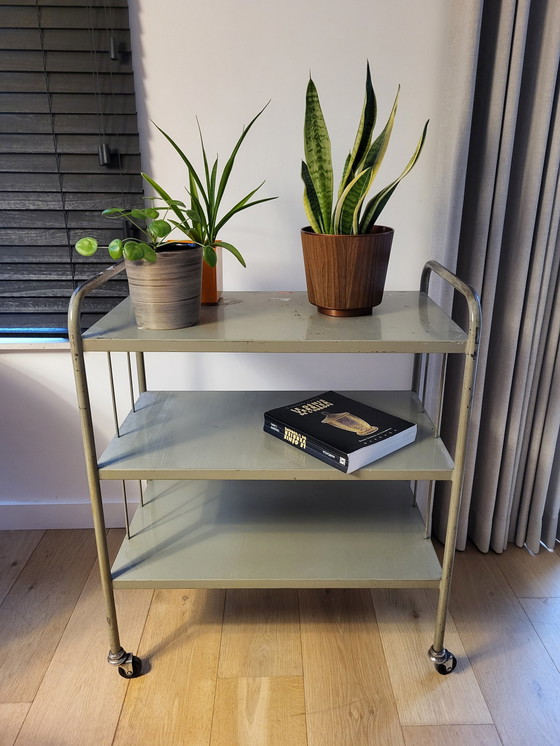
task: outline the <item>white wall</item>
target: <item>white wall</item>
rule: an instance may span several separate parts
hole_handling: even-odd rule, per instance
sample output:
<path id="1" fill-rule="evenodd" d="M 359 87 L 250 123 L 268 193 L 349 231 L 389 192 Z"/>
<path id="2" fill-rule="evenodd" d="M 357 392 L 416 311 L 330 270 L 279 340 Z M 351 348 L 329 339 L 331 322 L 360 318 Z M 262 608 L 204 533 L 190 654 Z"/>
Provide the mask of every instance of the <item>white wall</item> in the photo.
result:
<path id="1" fill-rule="evenodd" d="M 171 134 L 199 165 L 197 115 L 210 153 L 226 158 L 245 124 L 270 99 L 270 105 L 249 134 L 241 150 L 228 194 L 231 204 L 266 178 L 261 195 L 280 198 L 237 215 L 222 237 L 238 246 L 248 262 L 245 270 L 227 255 L 223 282 L 228 290 L 305 289 L 298 229 L 306 222 L 301 200 L 300 168 L 305 89 L 310 71 L 318 88 L 332 140 L 334 161 L 339 170 L 353 141 L 363 102 L 366 58 L 370 61 L 382 127 L 389 112 L 397 85 L 401 84 L 400 104 L 392 142 L 379 178 L 381 188 L 402 170 L 415 146 L 426 118 L 431 120 L 427 144 L 415 169 L 400 185 L 380 220 L 396 229 L 387 282 L 388 289 L 416 289 L 422 265 L 431 255 L 431 234 L 435 205 L 435 181 L 448 4 L 445 0 L 211 0 L 129 0 L 144 170 L 180 198 L 186 176 L 171 148 L 150 123 L 151 119 Z M 87 492 L 69 352 L 65 351 L 29 350 L 0 352 L 0 528 L 14 528 L 88 525 Z M 282 365 L 276 356 L 174 356 L 173 362 L 151 354 L 147 362 L 150 386 L 165 388 L 249 389 L 396 388 L 409 385 L 410 361 L 407 356 L 339 357 L 326 362 L 322 356 L 290 356 L 290 366 Z M 112 418 L 106 384 L 105 357 L 91 355 L 92 391 L 99 449 L 111 438 Z M 120 524 L 119 485 L 104 483 L 110 525 Z"/>

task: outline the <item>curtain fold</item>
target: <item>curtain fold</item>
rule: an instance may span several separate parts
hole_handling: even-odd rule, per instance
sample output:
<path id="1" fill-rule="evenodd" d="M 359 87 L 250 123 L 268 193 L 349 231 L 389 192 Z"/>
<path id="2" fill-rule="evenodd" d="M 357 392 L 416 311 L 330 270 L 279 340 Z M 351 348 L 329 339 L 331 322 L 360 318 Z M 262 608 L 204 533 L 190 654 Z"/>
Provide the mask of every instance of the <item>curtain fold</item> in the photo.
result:
<path id="1" fill-rule="evenodd" d="M 558 183 L 560 156 L 558 108 L 558 69 L 560 57 L 560 4 L 554 0 L 491 1 L 483 3 L 476 77 L 470 81 L 474 91 L 473 113 L 470 125 L 464 200 L 449 204 L 450 213 L 461 215 L 460 238 L 449 246 L 451 268 L 454 254 L 457 274 L 481 293 L 483 317 L 477 386 L 473 402 L 469 444 L 465 468 L 464 491 L 457 546 L 464 549 L 468 535 L 482 551 L 503 551 L 510 540 L 537 552 L 545 530 L 547 546 L 558 528 L 558 434 L 560 418 L 558 299 L 559 248 L 558 243 L 559 202 Z M 445 411 L 456 411 L 458 362 L 450 359 Z M 435 533 L 441 536 L 447 517 L 447 490 L 437 489 L 434 522 Z M 441 430 L 448 439 L 455 427 L 455 414 L 445 418 Z M 461 23 L 462 4 L 453 6 L 452 25 Z M 460 308 L 454 312 L 459 321 L 463 316 Z M 458 68 L 462 60 L 454 58 Z"/>

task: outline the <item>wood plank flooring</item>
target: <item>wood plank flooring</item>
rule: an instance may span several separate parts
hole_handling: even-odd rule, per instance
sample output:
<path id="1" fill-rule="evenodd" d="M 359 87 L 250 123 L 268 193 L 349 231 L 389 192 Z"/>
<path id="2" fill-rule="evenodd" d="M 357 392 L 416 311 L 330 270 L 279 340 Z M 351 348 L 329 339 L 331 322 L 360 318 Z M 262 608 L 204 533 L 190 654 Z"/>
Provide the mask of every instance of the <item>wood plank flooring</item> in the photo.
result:
<path id="1" fill-rule="evenodd" d="M 457 555 L 446 644 L 460 659 L 455 673 L 441 677 L 425 655 L 432 641 L 437 592 L 430 590 L 123 590 L 116 593 L 122 644 L 143 658 L 147 674 L 127 682 L 106 661 L 108 647 L 93 536 L 91 530 L 0 532 L 0 746 L 109 746 L 130 743 L 153 746 L 490 746 L 558 745 L 560 738 L 560 554 L 544 551 L 536 557 L 513 546 L 502 555 L 482 554 L 472 547 Z M 109 531 L 110 553 L 115 553 L 123 532 Z"/>

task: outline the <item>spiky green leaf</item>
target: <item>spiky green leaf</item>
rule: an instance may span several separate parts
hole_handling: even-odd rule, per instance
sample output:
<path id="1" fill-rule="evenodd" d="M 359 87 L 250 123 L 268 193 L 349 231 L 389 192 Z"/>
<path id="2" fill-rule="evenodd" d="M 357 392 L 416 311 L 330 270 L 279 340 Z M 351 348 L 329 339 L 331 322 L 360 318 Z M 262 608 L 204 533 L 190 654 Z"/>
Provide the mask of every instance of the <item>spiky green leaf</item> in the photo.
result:
<path id="1" fill-rule="evenodd" d="M 255 122 L 261 115 L 268 106 L 270 102 L 267 103 L 256 115 L 247 126 L 243 128 L 242 133 L 237 142 L 230 156 L 227 161 L 221 176 L 216 194 L 215 203 L 215 209 L 216 215 L 219 208 L 226 187 L 233 167 L 236 156 L 243 141 Z"/>
<path id="2" fill-rule="evenodd" d="M 358 214 L 370 182 L 370 170 L 366 169 L 357 175 L 348 185 L 342 194 L 337 203 L 334 216 L 334 232 L 340 234 L 354 234 L 358 233 Z"/>
<path id="3" fill-rule="evenodd" d="M 229 243 L 222 241 L 215 241 L 213 246 L 220 246 L 224 248 L 234 255 L 242 265 L 243 267 L 247 267 L 244 259 L 236 247 Z"/>
<path id="4" fill-rule="evenodd" d="M 196 170 L 187 156 L 177 144 L 166 132 L 156 125 L 157 128 L 164 136 L 176 151 L 187 167 L 189 174 L 189 178 L 194 181 L 208 209 L 209 205 L 208 198 L 205 190 Z"/>
<path id="5" fill-rule="evenodd" d="M 250 202 L 249 201 L 252 196 L 260 189 L 264 182 L 263 182 L 248 194 L 226 213 L 216 225 L 214 231 L 214 236 L 216 236 L 222 227 L 237 213 L 248 208 L 256 205 L 262 203 L 276 199 L 278 197 L 272 197 L 264 198 Z"/>
<path id="6" fill-rule="evenodd" d="M 429 120 L 425 125 L 420 139 L 413 154 L 405 168 L 399 177 L 373 197 L 367 205 L 362 216 L 359 227 L 360 233 L 366 233 L 370 232 L 384 207 L 400 182 L 410 171 L 416 163 L 421 152 L 425 141 Z"/>
<path id="7" fill-rule="evenodd" d="M 374 179 L 380 167 L 388 147 L 396 115 L 397 108 L 400 89 L 400 86 L 398 86 L 393 106 L 384 129 L 372 144 L 364 158 L 363 168 L 371 167 L 371 182 Z"/>
<path id="8" fill-rule="evenodd" d="M 174 213 L 181 222 L 184 218 L 183 212 L 176 200 L 172 200 L 170 196 L 158 183 L 145 173 L 141 173 L 142 177 L 149 183 L 159 196 L 168 206 Z"/>
<path id="9" fill-rule="evenodd" d="M 302 169 L 301 173 L 304 184 L 304 208 L 310 225 L 313 231 L 319 234 L 324 232 L 322 220 L 322 215 L 316 192 L 306 163 L 302 160 Z"/>
<path id="10" fill-rule="evenodd" d="M 369 62 L 367 64 L 365 94 L 363 107 L 360 121 L 354 145 L 349 158 L 346 163 L 339 190 L 339 196 L 358 173 L 360 173 L 366 166 L 363 161 L 370 147 L 371 143 L 377 115 L 377 103 L 372 83 Z"/>
<path id="11" fill-rule="evenodd" d="M 333 171 L 330 139 L 321 107 L 317 90 L 311 77 L 307 87 L 304 126 L 304 146 L 305 160 L 321 211 L 323 232 L 331 233 L 331 215 L 333 199 Z"/>

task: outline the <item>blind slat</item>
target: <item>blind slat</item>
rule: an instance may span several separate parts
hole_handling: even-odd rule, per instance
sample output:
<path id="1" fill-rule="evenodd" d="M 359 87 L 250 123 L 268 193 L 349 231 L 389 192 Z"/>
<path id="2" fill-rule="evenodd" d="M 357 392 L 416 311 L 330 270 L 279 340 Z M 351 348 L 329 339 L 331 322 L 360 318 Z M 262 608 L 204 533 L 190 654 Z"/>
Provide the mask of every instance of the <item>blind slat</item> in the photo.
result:
<path id="1" fill-rule="evenodd" d="M 28 327 L 32 329 L 65 326 L 68 300 L 76 284 L 89 278 L 108 265 L 108 255 L 102 250 L 92 257 L 80 257 L 72 246 L 80 237 L 93 233 L 103 245 L 118 236 L 124 237 L 122 221 L 103 218 L 101 210 L 111 206 L 129 208 L 144 205 L 130 48 L 127 0 L 23 0 L 9 3 L 2 0 L 2 27 L 0 31 L 0 273 L 0 328 Z M 84 319 L 90 324 L 113 307 L 129 292 L 125 276 L 119 276 L 86 300 Z M 99 164 L 98 147 L 101 142 L 108 145 L 114 158 L 108 167 Z M 119 50 L 118 60 L 110 60 L 109 50 L 113 42 Z"/>

